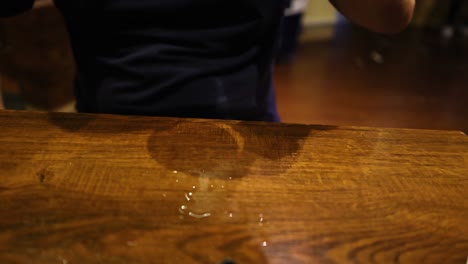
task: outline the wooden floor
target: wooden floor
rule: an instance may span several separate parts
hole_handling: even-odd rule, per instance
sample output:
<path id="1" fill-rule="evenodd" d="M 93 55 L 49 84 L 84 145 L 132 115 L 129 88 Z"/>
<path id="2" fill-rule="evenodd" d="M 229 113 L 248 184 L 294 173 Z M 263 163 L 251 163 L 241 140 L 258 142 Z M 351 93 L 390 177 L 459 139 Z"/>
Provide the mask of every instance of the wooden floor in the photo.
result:
<path id="1" fill-rule="evenodd" d="M 346 25 L 340 25 L 335 30 L 334 37 L 328 41 L 302 43 L 294 64 L 277 66 L 275 75 L 277 87 L 277 95 L 280 113 L 284 122 L 365 126 L 460 130 L 468 132 L 468 40 L 465 36 L 451 39 L 443 39 L 437 30 L 409 30 L 398 36 L 386 36 L 370 33 L 364 30 Z"/>

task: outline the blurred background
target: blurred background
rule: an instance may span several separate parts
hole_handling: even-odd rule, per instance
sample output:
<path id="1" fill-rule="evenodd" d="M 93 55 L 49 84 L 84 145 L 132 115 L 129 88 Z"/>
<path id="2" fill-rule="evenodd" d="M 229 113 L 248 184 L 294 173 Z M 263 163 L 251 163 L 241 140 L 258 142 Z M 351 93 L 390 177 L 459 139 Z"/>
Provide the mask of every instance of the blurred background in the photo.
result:
<path id="1" fill-rule="evenodd" d="M 400 34 L 390 36 L 373 33 L 351 24 L 337 13 L 327 0 L 295 0 L 292 7 L 286 11 L 281 46 L 275 67 L 275 78 L 279 111 L 283 122 L 315 124 L 460 130 L 468 133 L 468 18 L 468 0 L 418 0 L 415 16 L 410 28 Z M 74 65 L 65 29 L 60 15 L 49 0 L 38 0 L 34 10 L 17 17 L 0 20 L 0 86 L 3 91 L 6 108 L 13 109 L 64 111 L 74 111 L 74 103 L 72 82 L 74 75 Z"/>

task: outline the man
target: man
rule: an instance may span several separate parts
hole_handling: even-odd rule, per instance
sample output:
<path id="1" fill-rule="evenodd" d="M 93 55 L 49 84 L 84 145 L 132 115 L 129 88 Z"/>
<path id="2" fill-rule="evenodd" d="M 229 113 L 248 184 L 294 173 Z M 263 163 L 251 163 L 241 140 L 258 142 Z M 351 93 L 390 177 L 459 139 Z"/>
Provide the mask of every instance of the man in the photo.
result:
<path id="1" fill-rule="evenodd" d="M 83 112 L 188 117 L 279 121 L 276 109 L 271 67 L 281 21 L 287 0 L 238 0 L 234 1 L 202 0 L 55 0 L 56 5 L 62 13 L 69 32 L 77 67 L 76 88 L 77 110 Z M 411 20 L 415 0 L 335 0 L 331 3 L 346 16 L 356 23 L 378 32 L 393 33 L 401 31 Z M 0 5 L 0 16 L 11 16 L 27 10 L 33 6 L 34 0 L 1 0 Z"/>

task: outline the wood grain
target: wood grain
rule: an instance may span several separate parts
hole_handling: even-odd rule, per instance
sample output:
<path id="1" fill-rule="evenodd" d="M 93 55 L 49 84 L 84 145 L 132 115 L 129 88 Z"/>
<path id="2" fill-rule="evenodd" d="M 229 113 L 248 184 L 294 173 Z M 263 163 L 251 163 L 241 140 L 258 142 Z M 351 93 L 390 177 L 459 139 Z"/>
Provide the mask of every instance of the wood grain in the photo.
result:
<path id="1" fill-rule="evenodd" d="M 1 111 L 0 120 L 0 263 L 220 263 L 227 258 L 239 263 L 465 263 L 468 253 L 468 139 L 460 132 L 349 127 L 315 126 L 137 117 Z"/>

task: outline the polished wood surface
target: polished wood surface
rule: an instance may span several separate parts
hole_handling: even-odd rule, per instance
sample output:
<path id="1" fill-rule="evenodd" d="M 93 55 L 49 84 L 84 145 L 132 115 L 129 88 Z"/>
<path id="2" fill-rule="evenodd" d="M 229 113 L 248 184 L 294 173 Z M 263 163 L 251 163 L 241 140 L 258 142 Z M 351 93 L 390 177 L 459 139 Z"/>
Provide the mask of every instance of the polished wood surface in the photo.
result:
<path id="1" fill-rule="evenodd" d="M 468 139 L 462 132 L 397 129 L 293 125 L 280 124 L 74 114 L 55 114 L 3 111 L 0 116 L 0 263 L 219 263 L 228 259 L 238 263 L 465 263 L 468 256 Z"/>

